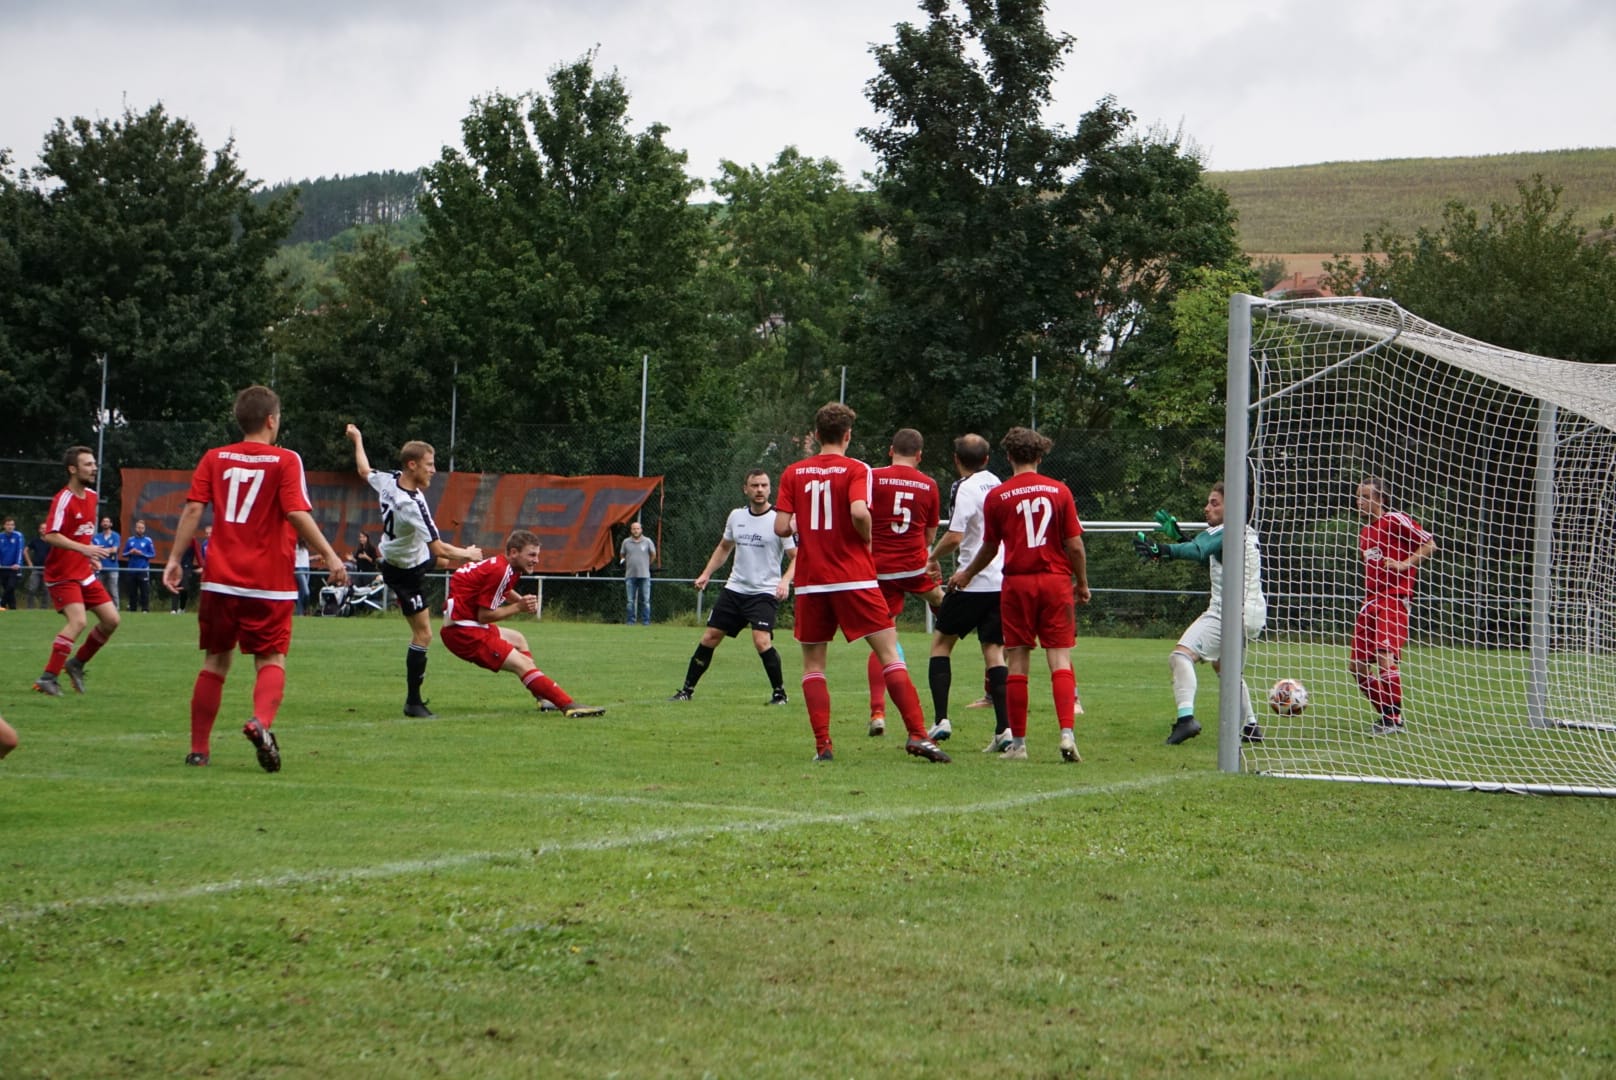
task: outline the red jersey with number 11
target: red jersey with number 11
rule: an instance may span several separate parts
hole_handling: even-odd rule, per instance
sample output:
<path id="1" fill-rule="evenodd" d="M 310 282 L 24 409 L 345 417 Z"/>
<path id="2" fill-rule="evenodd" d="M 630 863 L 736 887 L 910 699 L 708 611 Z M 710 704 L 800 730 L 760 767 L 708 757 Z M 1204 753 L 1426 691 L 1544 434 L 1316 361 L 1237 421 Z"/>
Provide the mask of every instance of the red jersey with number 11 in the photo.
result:
<path id="1" fill-rule="evenodd" d="M 794 585 L 799 595 L 878 587 L 874 562 L 868 544 L 852 521 L 851 506 L 854 501 L 871 502 L 873 489 L 872 470 L 868 464 L 844 455 L 822 453 L 786 467 L 781 476 L 775 510 L 794 514 L 798 547 Z"/>
<path id="2" fill-rule="evenodd" d="M 1034 472 L 1017 474 L 991 490 L 984 501 L 984 546 L 989 549 L 1003 542 L 1004 575 L 1045 574 L 1071 576 L 1072 568 L 1065 552 L 1065 539 L 1083 534 L 1071 491 L 1062 483 Z"/>
<path id="3" fill-rule="evenodd" d="M 293 567 L 296 534 L 287 519 L 291 512 L 311 510 L 301 458 L 295 452 L 265 443 L 244 441 L 206 451 L 195 470 L 187 500 L 213 506 L 213 534 L 207 549 L 203 591 L 276 600 L 296 600 L 297 593 Z"/>

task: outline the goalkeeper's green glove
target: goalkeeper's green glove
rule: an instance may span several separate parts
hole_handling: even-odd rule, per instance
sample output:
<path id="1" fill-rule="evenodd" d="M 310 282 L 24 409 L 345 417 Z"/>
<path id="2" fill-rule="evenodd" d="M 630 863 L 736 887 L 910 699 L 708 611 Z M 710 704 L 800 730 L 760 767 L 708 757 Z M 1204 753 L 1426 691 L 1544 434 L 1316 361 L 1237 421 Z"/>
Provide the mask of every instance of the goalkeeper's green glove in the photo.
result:
<path id="1" fill-rule="evenodd" d="M 1158 510 L 1155 515 L 1159 530 L 1167 536 L 1173 543 L 1183 543 L 1187 538 L 1182 531 L 1176 518 L 1165 510 Z"/>
<path id="2" fill-rule="evenodd" d="M 1141 561 L 1146 563 L 1160 561 L 1168 557 L 1165 545 L 1160 544 L 1147 538 L 1146 534 L 1142 532 L 1137 532 L 1132 542 L 1135 550 Z"/>

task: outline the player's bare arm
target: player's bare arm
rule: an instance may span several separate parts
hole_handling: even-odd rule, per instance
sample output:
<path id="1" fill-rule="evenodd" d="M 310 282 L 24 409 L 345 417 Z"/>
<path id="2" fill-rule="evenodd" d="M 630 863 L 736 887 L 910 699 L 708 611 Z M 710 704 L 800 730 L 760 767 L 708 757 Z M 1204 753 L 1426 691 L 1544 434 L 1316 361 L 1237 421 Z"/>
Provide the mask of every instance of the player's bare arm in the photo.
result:
<path id="1" fill-rule="evenodd" d="M 850 505 L 850 518 L 855 528 L 867 547 L 871 544 L 872 537 L 872 519 L 867 502 L 862 499 L 854 499 Z"/>
<path id="2" fill-rule="evenodd" d="M 101 547 L 80 543 L 59 532 L 50 532 L 45 535 L 46 542 L 52 546 L 72 551 L 86 556 L 98 567 L 102 560 L 116 555 L 116 548 Z"/>
<path id="3" fill-rule="evenodd" d="M 963 540 L 963 532 L 946 531 L 941 539 L 932 549 L 929 555 L 927 569 L 929 573 L 941 577 L 941 560 L 954 553 L 959 547 Z"/>
<path id="4" fill-rule="evenodd" d="M 1092 597 L 1086 576 L 1086 550 L 1080 535 L 1067 538 L 1064 542 L 1065 553 L 1075 578 L 1074 589 L 1074 600 L 1079 604 L 1087 604 Z"/>
<path id="5" fill-rule="evenodd" d="M 789 593 L 794 576 L 797 551 L 795 549 L 791 549 L 786 552 L 786 565 L 782 573 L 781 578 L 775 589 L 776 600 L 784 600 Z"/>
<path id="6" fill-rule="evenodd" d="M 774 526 L 774 531 L 777 536 L 784 537 L 793 536 L 794 528 L 791 514 L 777 509 Z"/>
<path id="7" fill-rule="evenodd" d="M 736 546 L 733 541 L 725 539 L 720 541 L 701 572 L 694 580 L 693 587 L 698 591 L 704 591 L 710 580 L 712 575 L 725 561 Z"/>
<path id="8" fill-rule="evenodd" d="M 183 579 L 182 555 L 189 548 L 194 537 L 204 509 L 204 504 L 188 501 L 182 511 L 176 527 L 173 544 L 168 558 L 165 563 L 162 578 L 163 585 L 172 592 L 178 592 Z"/>
<path id="9" fill-rule="evenodd" d="M 450 562 L 458 561 L 463 562 L 474 562 L 481 561 L 485 556 L 481 548 L 476 545 L 464 547 L 457 547 L 440 539 L 431 541 L 427 544 L 430 551 L 434 557 L 442 561 L 441 565 L 446 565 Z"/>
<path id="10" fill-rule="evenodd" d="M 327 570 L 327 580 L 330 585 L 340 587 L 348 585 L 348 572 L 342 561 L 323 535 L 311 515 L 306 511 L 292 511 L 287 514 L 287 519 L 310 552 L 321 557 Z M 167 570 L 165 566 L 165 584 L 167 580 Z M 178 534 L 176 534 L 176 547 L 178 547 Z"/>
<path id="11" fill-rule="evenodd" d="M 353 444 L 357 472 L 361 477 L 367 479 L 372 469 L 363 445 L 362 433 L 356 425 L 349 423 L 345 429 L 345 435 Z"/>
<path id="12" fill-rule="evenodd" d="M 958 591 L 964 589 L 974 577 L 989 565 L 997 551 L 997 545 L 990 547 L 985 544 L 968 566 L 960 569 L 949 579 L 947 586 L 949 591 Z"/>
<path id="13" fill-rule="evenodd" d="M 478 618 L 481 623 L 489 624 L 504 620 L 519 614 L 536 614 L 539 606 L 538 596 L 530 594 L 516 594 L 511 601 L 497 609 L 479 608 Z"/>

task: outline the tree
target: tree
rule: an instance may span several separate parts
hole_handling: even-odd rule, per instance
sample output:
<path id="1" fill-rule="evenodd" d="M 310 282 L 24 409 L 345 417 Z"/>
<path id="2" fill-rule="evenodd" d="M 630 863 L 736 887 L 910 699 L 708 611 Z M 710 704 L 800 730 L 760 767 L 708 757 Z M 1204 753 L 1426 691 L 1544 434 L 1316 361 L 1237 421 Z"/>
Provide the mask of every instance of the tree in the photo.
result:
<path id="1" fill-rule="evenodd" d="M 139 115 L 126 111 L 116 120 L 58 122 L 45 139 L 38 168 L 10 171 L 0 183 L 0 271 L 13 279 L 0 308 L 1 335 L 28 387 L 5 428 L 5 449 L 38 453 L 90 436 L 99 403 L 102 355 L 107 357 L 108 457 L 150 464 L 189 458 L 195 447 L 178 445 L 174 423 L 226 418 L 234 391 L 268 373 L 265 329 L 278 317 L 280 300 L 266 262 L 288 230 L 294 209 L 289 199 L 256 206 L 230 142 L 210 156 L 187 121 L 169 117 L 160 104 Z"/>
<path id="2" fill-rule="evenodd" d="M 1083 163 L 1119 137 L 1132 117 L 1107 98 L 1068 131 L 1043 124 L 1040 117 L 1072 38 L 1046 31 L 1041 3 L 1031 0 L 964 0 L 964 19 L 954 16 L 950 0 L 922 0 L 928 25 L 900 24 L 895 43 L 874 48 L 880 72 L 867 86 L 867 96 L 887 121 L 859 134 L 880 156 L 872 218 L 885 240 L 874 274 L 883 291 L 860 324 L 860 344 L 867 364 L 877 364 L 891 416 L 945 430 L 1000 430 L 1027 412 L 1028 379 L 1034 354 L 1059 383 L 1073 376 L 1100 344 L 1102 325 L 1093 296 L 1102 284 L 1101 261 L 1088 227 L 1097 209 L 1078 180 Z"/>
<path id="3" fill-rule="evenodd" d="M 347 422 L 358 422 L 378 456 L 378 465 L 387 465 L 386 449 L 419 438 L 447 448 L 450 414 L 447 399 L 451 370 L 437 362 L 424 337 L 423 300 L 418 275 L 405 250 L 392 244 L 383 231 L 371 230 L 360 236 L 356 252 L 335 257 L 332 281 L 318 285 L 319 305 L 283 321 L 274 332 L 280 391 L 288 414 L 295 418 L 284 441 L 304 454 L 310 468 L 351 468 L 353 451 L 342 433 Z"/>
<path id="4" fill-rule="evenodd" d="M 698 186 L 683 173 L 684 155 L 664 145 L 665 127 L 654 124 L 636 136 L 626 129 L 629 95 L 617 74 L 596 77 L 591 54 L 550 74 L 548 96 L 493 94 L 476 102 L 463 124 L 464 152 L 448 148 L 426 172 L 425 233 L 418 253 L 430 320 L 445 348 L 462 363 L 462 419 L 490 454 L 511 439 L 513 416 L 531 424 L 605 424 L 630 421 L 638 414 L 641 356 L 650 356 L 657 393 L 651 403 L 661 422 L 724 411 L 725 397 L 707 387 L 708 332 L 696 280 L 706 236 L 701 213 L 687 202 Z"/>
<path id="5" fill-rule="evenodd" d="M 867 288 L 866 270 L 872 243 L 861 222 L 861 196 L 847 185 L 835 161 L 805 159 L 795 147 L 786 147 L 766 170 L 725 161 L 713 188 L 724 201 L 713 222 L 715 237 L 706 272 L 708 294 L 714 311 L 725 321 L 717 352 L 746 414 L 742 422 L 747 431 L 795 431 L 803 424 L 802 403 L 835 395 L 841 366 L 848 362 L 845 337 L 856 298 Z"/>
<path id="6" fill-rule="evenodd" d="M 1592 232 L 1574 223 L 1575 209 L 1560 210 L 1561 188 L 1538 175 L 1517 185 L 1517 203 L 1493 203 L 1485 216 L 1456 200 L 1446 205 L 1439 228 L 1417 230 L 1413 239 L 1386 229 L 1365 237 L 1362 263 L 1345 256 L 1326 263 L 1326 280 L 1338 295 L 1355 293 L 1390 298 L 1417 315 L 1462 334 L 1503 347 L 1561 358 L 1598 362 L 1616 361 L 1616 309 L 1609 300 L 1616 292 L 1616 223 L 1607 217 Z"/>

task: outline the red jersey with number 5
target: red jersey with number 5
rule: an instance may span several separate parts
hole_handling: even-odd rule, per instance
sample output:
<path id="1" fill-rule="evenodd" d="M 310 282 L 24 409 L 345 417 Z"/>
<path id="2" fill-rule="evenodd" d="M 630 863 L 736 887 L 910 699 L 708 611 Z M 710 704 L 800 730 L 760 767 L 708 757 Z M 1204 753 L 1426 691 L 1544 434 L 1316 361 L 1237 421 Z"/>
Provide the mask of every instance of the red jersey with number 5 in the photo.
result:
<path id="1" fill-rule="evenodd" d="M 905 577 L 924 573 L 929 554 L 926 536 L 928 529 L 936 529 L 940 520 L 940 491 L 936 482 L 912 466 L 894 464 L 873 470 L 874 495 L 870 507 L 872 518 L 872 549 L 877 571 L 882 578 Z"/>
<path id="2" fill-rule="evenodd" d="M 186 500 L 213 506 L 213 535 L 208 546 L 203 591 L 276 600 L 295 600 L 297 594 L 293 568 L 295 532 L 287 520 L 291 512 L 311 510 L 302 461 L 296 452 L 264 443 L 247 441 L 207 450 L 195 470 Z"/>
<path id="3" fill-rule="evenodd" d="M 871 502 L 873 469 L 864 462 L 839 454 L 820 454 L 786 467 L 781 476 L 775 510 L 795 515 L 798 550 L 794 583 L 798 595 L 878 587 L 874 562 L 868 545 L 852 521 L 851 508 L 853 501 Z"/>
<path id="4" fill-rule="evenodd" d="M 1041 574 L 1071 575 L 1072 569 L 1065 552 L 1065 539 L 1083 534 L 1071 491 L 1062 483 L 1034 472 L 1017 474 L 991 490 L 984 501 L 984 546 L 989 549 L 1003 542 L 1004 575 Z"/>

